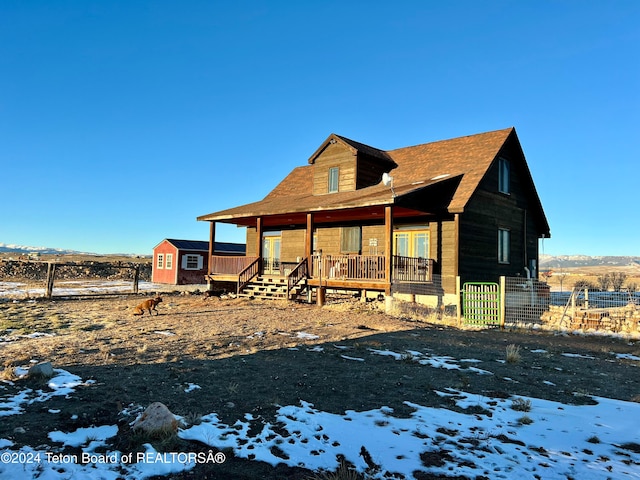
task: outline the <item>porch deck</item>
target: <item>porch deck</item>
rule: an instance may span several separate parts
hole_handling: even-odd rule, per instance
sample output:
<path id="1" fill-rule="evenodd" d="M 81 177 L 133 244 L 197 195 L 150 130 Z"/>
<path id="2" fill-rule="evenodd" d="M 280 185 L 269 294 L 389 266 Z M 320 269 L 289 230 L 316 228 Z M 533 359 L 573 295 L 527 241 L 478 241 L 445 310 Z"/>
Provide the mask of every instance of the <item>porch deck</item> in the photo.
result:
<path id="1" fill-rule="evenodd" d="M 303 281 L 313 287 L 323 286 L 333 288 L 353 289 L 386 290 L 391 283 L 431 283 L 433 273 L 433 260 L 429 259 L 394 255 L 391 260 L 391 278 L 387 278 L 387 259 L 381 255 L 313 255 L 310 262 L 279 262 L 277 275 L 289 278 L 289 284 L 294 285 Z M 259 257 L 233 256 L 211 256 L 210 273 L 205 277 L 209 281 L 229 281 L 238 283 L 238 289 L 259 274 L 263 273 L 262 261 Z"/>

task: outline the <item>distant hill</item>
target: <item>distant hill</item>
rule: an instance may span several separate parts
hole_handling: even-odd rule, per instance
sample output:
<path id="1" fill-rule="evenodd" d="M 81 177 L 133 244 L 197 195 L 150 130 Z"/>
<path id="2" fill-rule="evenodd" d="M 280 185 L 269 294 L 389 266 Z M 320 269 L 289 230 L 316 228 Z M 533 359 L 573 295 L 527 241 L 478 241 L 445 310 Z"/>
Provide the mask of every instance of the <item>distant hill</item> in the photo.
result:
<path id="1" fill-rule="evenodd" d="M 11 244 L 0 243 L 0 253 L 6 253 L 27 254 L 32 253 L 65 255 L 70 254 L 74 254 L 97 255 L 95 254 L 89 253 L 63 249 L 46 247 L 39 247 L 27 246 Z"/>
<path id="2" fill-rule="evenodd" d="M 146 257 L 146 255 L 140 255 L 125 253 L 116 253 L 107 255 L 88 252 L 82 252 L 73 250 L 38 246 L 37 247 L 0 243 L 0 254 L 5 253 L 19 255 L 37 254 L 44 255 L 66 255 L 87 256 L 104 257 L 109 256 L 132 257 Z"/>
<path id="3" fill-rule="evenodd" d="M 604 266 L 620 267 L 634 265 L 640 266 L 640 256 L 597 256 L 575 255 L 566 255 L 554 256 L 541 254 L 540 257 L 540 269 L 557 268 L 595 267 Z"/>

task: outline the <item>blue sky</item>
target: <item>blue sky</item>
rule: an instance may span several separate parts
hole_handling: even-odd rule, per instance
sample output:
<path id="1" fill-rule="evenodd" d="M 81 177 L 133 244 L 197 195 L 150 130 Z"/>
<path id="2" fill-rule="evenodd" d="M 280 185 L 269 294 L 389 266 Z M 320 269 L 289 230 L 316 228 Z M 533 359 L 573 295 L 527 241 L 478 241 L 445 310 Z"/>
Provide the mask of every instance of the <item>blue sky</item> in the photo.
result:
<path id="1" fill-rule="evenodd" d="M 0 242 L 105 253 L 148 253 L 164 238 L 208 239 L 208 223 L 195 221 L 197 216 L 262 199 L 292 168 L 302 165 L 330 133 L 337 133 L 384 150 L 515 126 L 551 227 L 552 238 L 543 242 L 546 254 L 640 255 L 640 224 L 638 217 L 640 110 L 640 1 L 342 1 L 302 2 L 278 1 L 4 1 L 0 3 L 0 151 L 1 193 Z M 244 241 L 242 229 L 219 226 L 218 240 Z"/>

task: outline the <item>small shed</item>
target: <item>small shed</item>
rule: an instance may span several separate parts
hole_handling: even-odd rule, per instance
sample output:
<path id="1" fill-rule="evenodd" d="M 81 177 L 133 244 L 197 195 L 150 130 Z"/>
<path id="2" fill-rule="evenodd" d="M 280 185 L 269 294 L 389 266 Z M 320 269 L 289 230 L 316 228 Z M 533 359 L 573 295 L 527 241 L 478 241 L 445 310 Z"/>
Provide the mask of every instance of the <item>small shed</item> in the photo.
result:
<path id="1" fill-rule="evenodd" d="M 198 284 L 205 284 L 208 267 L 207 261 L 209 249 L 209 241 L 170 239 L 165 239 L 153 248 L 152 282 L 156 283 L 177 285 Z M 246 255 L 246 244 L 223 242 L 215 242 L 214 254 L 222 256 L 229 255 Z"/>

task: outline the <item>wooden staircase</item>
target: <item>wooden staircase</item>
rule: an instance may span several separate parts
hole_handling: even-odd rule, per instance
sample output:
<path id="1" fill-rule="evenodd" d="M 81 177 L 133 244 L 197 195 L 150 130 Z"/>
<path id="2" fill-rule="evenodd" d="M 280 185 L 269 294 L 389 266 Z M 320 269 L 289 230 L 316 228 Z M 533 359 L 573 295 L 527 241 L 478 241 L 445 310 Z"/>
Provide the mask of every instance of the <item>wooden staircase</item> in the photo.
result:
<path id="1" fill-rule="evenodd" d="M 239 292 L 238 297 L 261 299 L 287 299 L 287 277 L 281 276 L 274 276 L 262 275 L 254 278 Z M 290 293 L 290 299 L 296 299 L 307 287 L 306 282 L 301 282 L 294 287 Z"/>

